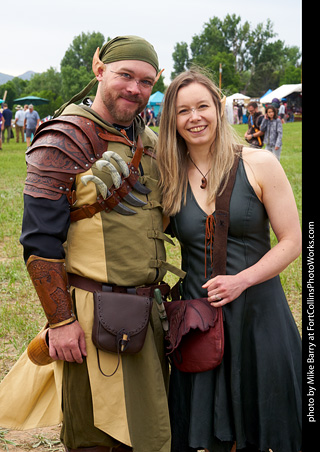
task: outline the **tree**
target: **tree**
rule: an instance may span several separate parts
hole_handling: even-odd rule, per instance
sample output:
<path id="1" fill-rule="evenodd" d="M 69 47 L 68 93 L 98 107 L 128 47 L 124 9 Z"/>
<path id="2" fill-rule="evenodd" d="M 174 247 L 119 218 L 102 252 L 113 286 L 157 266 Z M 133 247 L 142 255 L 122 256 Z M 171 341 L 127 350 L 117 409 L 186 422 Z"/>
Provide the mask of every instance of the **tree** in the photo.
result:
<path id="1" fill-rule="evenodd" d="M 94 78 L 93 72 L 88 72 L 84 66 L 80 66 L 79 68 L 74 68 L 71 66 L 61 66 L 62 88 L 62 96 L 66 101 L 79 92 Z"/>
<path id="2" fill-rule="evenodd" d="M 158 81 L 157 81 L 153 87 L 151 95 L 152 94 L 156 92 L 159 91 L 163 93 L 165 93 L 164 92 L 166 88 L 164 82 L 164 78 L 161 73 Z"/>
<path id="3" fill-rule="evenodd" d="M 211 18 L 204 26 L 202 32 L 198 35 L 193 36 L 190 46 L 190 57 L 188 45 L 184 42 L 176 44 L 174 52 L 172 56 L 174 61 L 174 76 L 195 64 L 209 69 L 218 81 L 219 65 L 222 64 L 222 89 L 226 92 L 240 91 L 255 96 L 262 94 L 269 88 L 274 88 L 279 85 L 280 80 L 287 79 L 293 80 L 299 72 L 293 68 L 298 68 L 301 55 L 297 47 L 286 47 L 283 42 L 279 40 L 272 42 L 276 35 L 273 30 L 273 24 L 269 19 L 253 28 L 247 21 L 242 24 L 240 16 L 228 15 L 222 20 L 217 17 Z"/>
<path id="4" fill-rule="evenodd" d="M 213 56 L 210 67 L 213 72 L 213 78 L 217 86 L 219 86 L 219 77 L 220 63 L 222 68 L 221 80 L 221 84 L 224 89 L 225 94 L 232 94 L 241 90 L 242 86 L 241 83 L 241 79 L 239 74 L 236 70 L 236 60 L 235 56 L 231 53 L 223 52 L 218 52 L 217 55 Z"/>
<path id="5" fill-rule="evenodd" d="M 247 86 L 247 94 L 254 96 L 258 96 L 263 94 L 269 89 L 274 89 L 283 84 L 284 74 L 295 73 L 296 75 L 299 71 L 291 70 L 299 67 L 299 59 L 301 55 L 297 47 L 290 48 L 285 46 L 283 41 L 278 40 L 273 42 L 265 44 L 261 49 L 251 70 L 251 78 L 249 83 Z M 289 77 L 292 81 L 286 83 L 299 83 L 299 79 Z"/>
<path id="6" fill-rule="evenodd" d="M 183 42 L 181 42 L 176 44 L 175 49 L 172 56 L 174 61 L 173 71 L 171 74 L 171 79 L 173 79 L 180 73 L 186 70 L 189 66 L 189 56 L 188 47 L 187 43 Z"/>
<path id="7" fill-rule="evenodd" d="M 248 49 L 247 48 L 246 43 L 250 35 L 250 25 L 247 21 L 242 25 L 240 24 L 241 20 L 240 16 L 237 17 L 234 13 L 231 17 L 228 13 L 225 19 L 221 26 L 221 29 L 227 43 L 227 46 L 230 52 L 234 55 L 235 59 L 235 68 L 238 73 L 244 70 L 246 66 Z"/>
<path id="8" fill-rule="evenodd" d="M 207 22 L 204 26 L 203 32 L 199 35 L 195 35 L 193 38 L 190 46 L 192 54 L 192 60 L 197 59 L 198 63 L 203 62 L 219 52 L 228 52 L 229 50 L 222 28 L 223 24 L 221 20 L 216 17 L 214 17 Z"/>
<path id="9" fill-rule="evenodd" d="M 34 74 L 30 80 L 27 86 L 28 92 L 25 94 L 29 94 L 32 90 L 33 91 L 49 90 L 57 95 L 61 95 L 62 84 L 62 80 L 61 73 L 57 72 L 54 68 L 50 67 L 47 71 L 40 74 Z"/>
<path id="10" fill-rule="evenodd" d="M 91 33 L 81 33 L 81 35 L 76 36 L 66 52 L 61 62 L 62 91 L 61 89 L 63 98 L 67 101 L 74 95 L 82 90 L 94 77 L 92 69 L 92 59 L 97 47 L 101 48 L 105 40 L 103 34 L 99 32 L 95 32 Z"/>
<path id="11" fill-rule="evenodd" d="M 71 67 L 77 69 L 84 67 L 88 72 L 92 72 L 92 58 L 97 48 L 97 47 L 101 48 L 105 40 L 103 34 L 99 32 L 87 33 L 82 32 L 82 33 L 74 38 L 72 43 L 69 47 L 64 56 L 61 62 L 61 70 L 65 67 Z"/>
<path id="12" fill-rule="evenodd" d="M 263 53 L 268 42 L 271 38 L 275 37 L 275 33 L 273 31 L 273 25 L 270 19 L 266 19 L 266 24 L 259 23 L 255 29 L 250 32 L 248 39 L 246 44 L 248 52 L 248 60 L 246 69 L 252 69 L 261 62 Z"/>
<path id="13" fill-rule="evenodd" d="M 17 98 L 22 97 L 21 94 L 22 93 L 27 82 L 18 78 L 19 77 L 16 77 L 11 80 L 0 86 L 0 97 L 3 98 L 5 92 L 7 92 L 6 99 L 6 104 L 7 102 L 9 108 L 12 109 L 14 104 L 14 99 Z"/>

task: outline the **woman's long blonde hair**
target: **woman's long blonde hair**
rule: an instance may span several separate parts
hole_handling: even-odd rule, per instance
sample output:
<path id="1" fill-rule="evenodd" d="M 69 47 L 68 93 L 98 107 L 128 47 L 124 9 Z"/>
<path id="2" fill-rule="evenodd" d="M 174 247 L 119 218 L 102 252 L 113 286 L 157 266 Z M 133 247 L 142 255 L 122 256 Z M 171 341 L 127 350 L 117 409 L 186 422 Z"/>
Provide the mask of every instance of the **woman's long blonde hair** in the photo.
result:
<path id="1" fill-rule="evenodd" d="M 239 144 L 239 140 L 233 129 L 228 122 L 224 110 L 221 106 L 221 95 L 219 90 L 209 77 L 205 75 L 203 69 L 193 68 L 176 76 L 166 91 L 161 116 L 157 149 L 157 160 L 160 173 L 160 185 L 162 192 L 162 203 L 164 215 L 173 216 L 180 210 L 182 199 L 186 200 L 186 191 L 188 180 L 188 156 L 186 144 L 177 131 L 176 114 L 176 102 L 179 89 L 193 83 L 199 83 L 206 87 L 211 94 L 217 111 L 217 129 L 213 150 L 210 154 L 212 160 L 211 169 L 207 177 L 208 183 L 207 187 L 209 195 L 208 202 L 213 202 L 216 198 L 220 184 L 224 176 L 228 174 L 232 167 L 234 159 L 235 145 Z"/>

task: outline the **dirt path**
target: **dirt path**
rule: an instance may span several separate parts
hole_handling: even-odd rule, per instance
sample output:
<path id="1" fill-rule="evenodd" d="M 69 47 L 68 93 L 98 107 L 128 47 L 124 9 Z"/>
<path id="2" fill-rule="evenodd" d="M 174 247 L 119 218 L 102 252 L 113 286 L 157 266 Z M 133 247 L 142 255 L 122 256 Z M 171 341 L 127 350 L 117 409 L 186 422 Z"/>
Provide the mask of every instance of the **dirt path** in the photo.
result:
<path id="1" fill-rule="evenodd" d="M 0 449 L 12 452 L 23 452 L 32 450 L 38 452 L 46 452 L 50 451 L 55 452 L 64 452 L 64 448 L 59 440 L 60 426 L 43 428 L 21 431 L 0 429 Z"/>

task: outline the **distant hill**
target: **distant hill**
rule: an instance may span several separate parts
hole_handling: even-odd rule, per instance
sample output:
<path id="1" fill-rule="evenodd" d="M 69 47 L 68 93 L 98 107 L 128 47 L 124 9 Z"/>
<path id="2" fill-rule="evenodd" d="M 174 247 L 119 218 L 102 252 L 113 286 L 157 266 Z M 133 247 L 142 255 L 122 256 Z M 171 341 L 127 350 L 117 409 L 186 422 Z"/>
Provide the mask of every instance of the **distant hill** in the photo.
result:
<path id="1" fill-rule="evenodd" d="M 13 79 L 15 76 L 10 75 L 6 74 L 0 72 L 0 85 L 4 84 L 9 81 Z M 28 71 L 17 77 L 20 78 L 24 80 L 30 80 L 30 78 L 36 73 L 33 71 Z"/>

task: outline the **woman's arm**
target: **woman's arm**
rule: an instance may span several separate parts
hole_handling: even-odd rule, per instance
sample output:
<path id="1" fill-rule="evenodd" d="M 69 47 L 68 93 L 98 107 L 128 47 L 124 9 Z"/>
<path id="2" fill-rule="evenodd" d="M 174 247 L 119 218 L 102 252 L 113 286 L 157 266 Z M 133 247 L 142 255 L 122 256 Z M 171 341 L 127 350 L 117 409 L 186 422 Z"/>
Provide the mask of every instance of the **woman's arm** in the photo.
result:
<path id="1" fill-rule="evenodd" d="M 212 304 L 215 306 L 221 306 L 234 300 L 247 288 L 265 281 L 279 274 L 294 260 L 298 257 L 301 251 L 301 231 L 297 209 L 293 193 L 289 182 L 282 167 L 278 161 L 272 154 L 262 151 L 250 151 L 244 153 L 245 166 L 249 180 L 257 195 L 264 204 L 273 230 L 279 242 L 254 265 L 242 271 L 236 275 L 220 275 L 208 281 L 203 287 L 208 289 L 208 299 L 213 302 L 219 298 L 223 299 Z"/>

